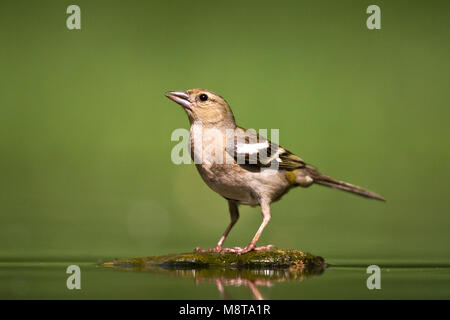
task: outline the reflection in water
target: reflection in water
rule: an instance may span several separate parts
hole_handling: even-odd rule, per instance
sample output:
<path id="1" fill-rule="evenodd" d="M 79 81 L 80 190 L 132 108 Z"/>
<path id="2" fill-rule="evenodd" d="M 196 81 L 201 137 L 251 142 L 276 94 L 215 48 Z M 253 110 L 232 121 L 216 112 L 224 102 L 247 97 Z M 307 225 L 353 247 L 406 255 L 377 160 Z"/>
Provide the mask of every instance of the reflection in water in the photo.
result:
<path id="1" fill-rule="evenodd" d="M 325 267 L 308 268 L 301 270 L 297 268 L 259 269 L 219 267 L 198 268 L 194 269 L 168 267 L 160 266 L 150 266 L 108 265 L 108 267 L 121 270 L 148 272 L 162 274 L 189 279 L 193 279 L 197 285 L 204 283 L 215 283 L 222 299 L 230 299 L 226 289 L 227 286 L 247 286 L 250 290 L 254 298 L 258 300 L 263 300 L 264 298 L 257 287 L 271 287 L 280 282 L 291 281 L 301 281 L 312 276 L 319 275 L 324 272 Z"/>

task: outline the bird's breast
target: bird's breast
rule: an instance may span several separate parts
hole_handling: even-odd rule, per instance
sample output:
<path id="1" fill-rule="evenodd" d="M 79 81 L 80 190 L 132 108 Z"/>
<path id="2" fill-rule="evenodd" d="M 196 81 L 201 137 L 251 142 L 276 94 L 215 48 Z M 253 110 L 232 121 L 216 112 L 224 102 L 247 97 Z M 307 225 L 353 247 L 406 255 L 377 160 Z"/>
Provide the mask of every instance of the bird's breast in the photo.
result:
<path id="1" fill-rule="evenodd" d="M 261 170 L 248 170 L 237 164 L 234 158 L 226 152 L 226 134 L 219 130 L 210 130 L 191 127 L 190 138 L 191 155 L 195 163 L 199 173 L 206 184 L 213 190 L 225 198 L 232 199 L 244 204 L 253 205 L 258 205 L 262 198 L 267 199 L 271 201 L 277 199 L 289 189 L 290 185 L 282 171 L 269 169 Z"/>

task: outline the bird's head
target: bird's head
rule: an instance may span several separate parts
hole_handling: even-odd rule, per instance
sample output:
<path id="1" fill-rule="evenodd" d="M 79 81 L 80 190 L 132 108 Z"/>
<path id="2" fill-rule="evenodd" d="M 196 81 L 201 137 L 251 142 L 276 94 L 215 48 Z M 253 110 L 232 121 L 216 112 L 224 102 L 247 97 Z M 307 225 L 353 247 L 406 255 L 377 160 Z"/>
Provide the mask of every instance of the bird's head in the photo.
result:
<path id="1" fill-rule="evenodd" d="M 233 114 L 227 102 L 219 95 L 213 92 L 203 89 L 191 89 L 186 91 L 170 91 L 166 93 L 167 97 L 180 105 L 184 108 L 188 115 L 190 122 L 200 121 L 204 124 L 219 127 L 235 127 L 235 122 Z"/>

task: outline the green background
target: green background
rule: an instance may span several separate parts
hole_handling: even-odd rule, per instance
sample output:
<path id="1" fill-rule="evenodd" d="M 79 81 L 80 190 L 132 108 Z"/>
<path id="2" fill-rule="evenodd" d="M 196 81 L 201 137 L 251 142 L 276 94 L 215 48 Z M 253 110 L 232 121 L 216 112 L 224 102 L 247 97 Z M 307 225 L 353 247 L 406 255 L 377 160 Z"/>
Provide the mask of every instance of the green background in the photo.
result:
<path id="1" fill-rule="evenodd" d="M 230 103 L 238 124 L 246 128 L 280 129 L 280 143 L 327 174 L 373 190 L 387 198 L 386 204 L 318 186 L 294 189 L 272 206 L 273 216 L 259 243 L 304 250 L 323 256 L 328 262 L 338 264 L 417 263 L 450 264 L 450 221 L 448 195 L 450 186 L 449 151 L 449 3 L 436 1 L 221 1 L 0 1 L 0 261 L 91 261 L 189 251 L 196 247 L 213 247 L 229 222 L 226 201 L 205 186 L 193 165 L 176 165 L 171 162 L 172 130 L 189 126 L 184 110 L 163 96 L 166 91 L 203 87 L 221 94 Z M 247 245 L 261 222 L 260 208 L 240 207 L 241 217 L 225 245 Z M 365 9 L 372 3 L 381 6 L 382 30 L 367 30 Z M 66 7 L 72 3 L 81 6 L 82 30 L 66 29 Z"/>

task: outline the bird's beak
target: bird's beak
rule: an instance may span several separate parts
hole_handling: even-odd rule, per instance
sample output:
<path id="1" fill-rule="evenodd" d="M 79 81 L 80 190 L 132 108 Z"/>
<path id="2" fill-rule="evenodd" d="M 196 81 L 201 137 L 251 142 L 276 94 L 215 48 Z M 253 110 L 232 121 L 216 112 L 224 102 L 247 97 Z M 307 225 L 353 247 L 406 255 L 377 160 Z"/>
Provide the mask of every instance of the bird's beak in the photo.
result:
<path id="1" fill-rule="evenodd" d="M 189 95 L 184 92 L 180 91 L 170 91 L 166 93 L 166 96 L 170 99 L 179 104 L 184 108 L 191 109 L 191 104 L 189 99 Z"/>

